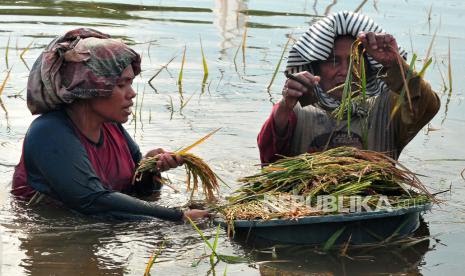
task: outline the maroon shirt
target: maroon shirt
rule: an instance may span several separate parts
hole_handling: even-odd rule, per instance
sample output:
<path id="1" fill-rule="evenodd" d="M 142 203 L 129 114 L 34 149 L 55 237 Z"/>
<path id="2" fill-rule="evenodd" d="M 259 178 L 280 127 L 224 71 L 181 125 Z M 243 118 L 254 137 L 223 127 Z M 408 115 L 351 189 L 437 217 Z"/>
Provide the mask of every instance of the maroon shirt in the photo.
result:
<path id="1" fill-rule="evenodd" d="M 123 134 L 116 124 L 108 123 L 103 124 L 100 140 L 97 144 L 88 139 L 75 127 L 75 131 L 86 151 L 95 173 L 99 177 L 101 182 L 104 187 L 110 190 L 123 192 L 130 189 L 135 168 L 135 164 L 133 160 L 126 140 Z M 15 170 L 12 187 L 12 193 L 16 196 L 23 199 L 29 199 L 34 194 L 35 190 L 27 184 L 27 172 L 24 160 L 24 153 L 23 151 L 20 161 Z"/>

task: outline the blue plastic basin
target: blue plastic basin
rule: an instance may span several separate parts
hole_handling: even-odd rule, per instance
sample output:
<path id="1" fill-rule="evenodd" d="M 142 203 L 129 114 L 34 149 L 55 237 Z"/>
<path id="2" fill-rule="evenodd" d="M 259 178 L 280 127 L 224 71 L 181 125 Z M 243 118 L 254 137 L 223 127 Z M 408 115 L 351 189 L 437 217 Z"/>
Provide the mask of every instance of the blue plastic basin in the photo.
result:
<path id="1" fill-rule="evenodd" d="M 245 220 L 234 220 L 234 226 L 235 236 L 246 239 L 250 241 L 257 239 L 279 243 L 304 244 L 323 244 L 338 231 L 344 229 L 335 242 L 335 245 L 344 243 L 348 241 L 352 244 L 377 243 L 392 237 L 400 238 L 404 237 L 414 232 L 418 227 L 420 223 L 420 213 L 424 212 L 431 209 L 431 204 L 425 204 L 412 207 L 401 208 L 390 211 L 379 211 L 317 216 L 309 216 L 296 219 Z M 217 219 L 216 223 L 226 226 L 225 220 Z"/>

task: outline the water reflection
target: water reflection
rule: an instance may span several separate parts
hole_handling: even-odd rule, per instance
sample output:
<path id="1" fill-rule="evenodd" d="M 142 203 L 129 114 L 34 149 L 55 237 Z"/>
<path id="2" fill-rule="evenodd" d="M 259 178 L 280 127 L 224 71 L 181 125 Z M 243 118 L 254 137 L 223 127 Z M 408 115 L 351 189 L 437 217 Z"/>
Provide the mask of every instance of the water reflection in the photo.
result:
<path id="1" fill-rule="evenodd" d="M 156 18 L 135 15 L 141 12 L 165 12 L 169 11 L 174 12 L 210 12 L 211 10 L 206 8 L 161 6 L 134 4 L 114 3 L 97 2 L 63 1 L 43 0 L 45 1 L 21 1 L 22 6 L 18 6 L 17 0 L 5 0 L 1 3 L 3 7 L 0 10 L 0 15 L 13 15 L 36 16 L 47 16 L 71 18 L 76 17 L 82 17 L 103 19 L 136 20 L 134 19 L 157 20 Z M 207 21 L 201 22 L 199 21 L 174 20 L 172 21 L 195 23 L 210 23 Z M 88 25 L 92 27 L 97 25 Z"/>
<path id="2" fill-rule="evenodd" d="M 219 45 L 220 48 L 221 58 L 226 58 L 226 50 L 237 45 L 237 40 L 236 38 L 240 37 L 245 26 L 246 22 L 246 15 L 239 11 L 247 9 L 247 5 L 243 1 L 237 0 L 230 1 L 226 0 L 215 0 L 215 7 L 213 11 L 215 18 L 213 23 L 217 28 L 219 30 L 219 34 L 221 38 Z"/>
<path id="3" fill-rule="evenodd" d="M 419 267 L 423 260 L 425 253 L 432 249 L 428 225 L 422 221 L 420 227 L 415 233 L 413 237 L 402 241 L 394 242 L 384 246 L 342 246 L 340 249 L 328 252 L 324 252 L 319 248 L 304 246 L 291 246 L 281 245 L 265 248 L 258 248 L 250 249 L 254 260 L 259 264 L 260 275 L 353 275 L 394 274 L 404 273 L 416 275 L 420 273 Z"/>
<path id="4" fill-rule="evenodd" d="M 2 225 L 7 229 L 17 225 L 28 225 L 28 227 L 16 230 L 20 240 L 19 249 L 23 251 L 25 255 L 19 264 L 28 275 L 45 275 L 53 271 L 58 274 L 63 275 L 71 275 L 78 269 L 87 271 L 96 276 L 102 269 L 101 261 L 99 257 L 95 255 L 96 249 L 101 246 L 99 239 L 106 236 L 112 236 L 111 230 L 105 224 L 88 220 L 63 209 L 40 206 L 34 209 L 28 208 L 21 202 L 13 202 L 13 207 L 14 219 Z M 117 268 L 112 271 L 121 274 L 123 268 Z"/>
<path id="5" fill-rule="evenodd" d="M 25 255 L 18 263 L 28 275 L 48 275 L 52 272 L 57 275 L 75 275 L 77 271 L 84 271 L 89 275 L 123 275 L 128 272 L 129 261 L 137 251 L 136 246 L 141 247 L 144 254 L 150 249 L 154 249 L 164 240 L 169 239 L 162 229 L 167 227 L 165 223 L 147 222 L 127 222 L 104 220 L 80 215 L 61 207 L 42 203 L 31 208 L 26 207 L 23 202 L 13 202 L 13 217 L 11 221 L 2 222 L 2 226 L 6 228 L 6 232 L 19 231 L 15 234 L 19 237 L 19 248 Z M 15 229 L 15 225 L 28 225 L 24 228 Z M 140 269 L 144 268 L 144 263 L 140 262 Z"/>

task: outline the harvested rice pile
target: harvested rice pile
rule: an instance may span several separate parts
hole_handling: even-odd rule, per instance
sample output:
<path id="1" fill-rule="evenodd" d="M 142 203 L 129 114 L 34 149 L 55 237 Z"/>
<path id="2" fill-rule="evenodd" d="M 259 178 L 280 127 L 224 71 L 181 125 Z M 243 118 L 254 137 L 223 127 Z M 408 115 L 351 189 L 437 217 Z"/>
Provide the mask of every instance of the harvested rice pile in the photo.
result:
<path id="1" fill-rule="evenodd" d="M 415 175 L 396 161 L 378 152 L 357 149 L 350 147 L 339 147 L 322 152 L 283 158 L 261 169 L 261 173 L 239 179 L 244 185 L 229 198 L 229 204 L 223 207 L 221 212 L 227 220 L 246 219 L 295 218 L 311 215 L 319 215 L 360 211 L 368 211 L 361 209 L 353 209 L 353 206 L 375 208 L 380 206 L 398 208 L 428 203 L 434 201 L 433 197 L 426 189 Z M 325 198 L 337 199 L 336 203 L 331 204 L 324 202 Z M 337 205 L 337 210 L 320 207 Z"/>

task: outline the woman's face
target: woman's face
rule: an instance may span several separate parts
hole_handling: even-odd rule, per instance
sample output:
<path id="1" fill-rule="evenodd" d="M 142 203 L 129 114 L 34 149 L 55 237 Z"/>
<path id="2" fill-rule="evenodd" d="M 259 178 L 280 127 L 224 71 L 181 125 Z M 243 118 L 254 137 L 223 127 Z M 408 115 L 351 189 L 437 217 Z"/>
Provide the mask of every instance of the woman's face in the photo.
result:
<path id="1" fill-rule="evenodd" d="M 94 114 L 104 122 L 111 122 L 124 123 L 128 121 L 128 117 L 132 112 L 133 101 L 132 100 L 136 95 L 136 94 L 132 87 L 132 83 L 135 76 L 131 65 L 128 65 L 123 72 L 119 81 L 113 89 L 112 95 L 109 97 L 99 97 L 89 100 L 89 108 Z"/>
<path id="2" fill-rule="evenodd" d="M 349 68 L 350 58 L 350 52 L 351 46 L 354 41 L 353 37 L 347 36 L 341 36 L 335 40 L 333 52 L 331 56 L 325 61 L 319 62 L 316 69 L 317 73 L 320 77 L 320 85 L 323 91 L 327 91 L 331 89 L 344 83 L 346 79 L 347 73 Z M 342 96 L 342 88 L 332 92 L 331 95 L 335 98 L 340 100 Z"/>

